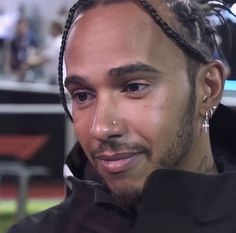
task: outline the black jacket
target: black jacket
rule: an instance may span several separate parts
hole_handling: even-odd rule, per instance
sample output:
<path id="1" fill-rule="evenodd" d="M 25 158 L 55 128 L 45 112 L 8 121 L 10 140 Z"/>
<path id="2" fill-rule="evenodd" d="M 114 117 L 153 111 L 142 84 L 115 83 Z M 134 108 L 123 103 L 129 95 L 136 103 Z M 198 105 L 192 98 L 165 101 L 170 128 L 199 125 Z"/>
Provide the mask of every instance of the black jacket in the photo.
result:
<path id="1" fill-rule="evenodd" d="M 236 172 L 231 171 L 235 168 L 235 164 L 231 166 L 231 170 L 226 170 L 222 173 L 217 175 L 203 175 L 194 173 L 172 170 L 158 170 L 152 173 L 148 179 L 145 186 L 143 198 L 136 215 L 133 214 L 121 208 L 112 198 L 107 190 L 101 184 L 98 176 L 83 154 L 81 149 L 77 143 L 67 160 L 67 164 L 65 168 L 66 182 L 68 186 L 67 196 L 62 203 L 52 208 L 40 213 L 27 217 L 10 229 L 8 233 L 236 233 Z M 226 168 L 220 163 L 222 169 Z"/>

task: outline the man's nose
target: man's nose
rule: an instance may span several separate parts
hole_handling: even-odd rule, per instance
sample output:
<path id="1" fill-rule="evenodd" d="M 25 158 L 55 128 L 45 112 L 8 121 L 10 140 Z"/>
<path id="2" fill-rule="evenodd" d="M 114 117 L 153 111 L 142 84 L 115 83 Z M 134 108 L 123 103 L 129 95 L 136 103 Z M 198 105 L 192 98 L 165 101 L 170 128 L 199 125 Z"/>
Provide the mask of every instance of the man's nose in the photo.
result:
<path id="1" fill-rule="evenodd" d="M 101 141 L 105 141 L 111 138 L 116 137 L 121 137 L 124 133 L 125 129 L 123 120 L 119 117 L 116 105 L 109 101 L 106 101 L 102 103 L 98 103 L 96 109 L 95 114 L 93 119 L 93 123 L 91 128 L 90 131 L 91 136 L 97 140 Z"/>

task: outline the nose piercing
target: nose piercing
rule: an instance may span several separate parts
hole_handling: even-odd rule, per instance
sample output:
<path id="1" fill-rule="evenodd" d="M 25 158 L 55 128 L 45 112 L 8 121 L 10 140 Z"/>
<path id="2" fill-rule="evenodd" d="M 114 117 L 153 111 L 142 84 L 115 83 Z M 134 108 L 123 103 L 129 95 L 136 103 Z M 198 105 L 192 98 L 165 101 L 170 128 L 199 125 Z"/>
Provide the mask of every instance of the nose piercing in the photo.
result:
<path id="1" fill-rule="evenodd" d="M 117 126 L 117 122 L 115 121 L 113 121 L 112 124 L 116 126 Z"/>

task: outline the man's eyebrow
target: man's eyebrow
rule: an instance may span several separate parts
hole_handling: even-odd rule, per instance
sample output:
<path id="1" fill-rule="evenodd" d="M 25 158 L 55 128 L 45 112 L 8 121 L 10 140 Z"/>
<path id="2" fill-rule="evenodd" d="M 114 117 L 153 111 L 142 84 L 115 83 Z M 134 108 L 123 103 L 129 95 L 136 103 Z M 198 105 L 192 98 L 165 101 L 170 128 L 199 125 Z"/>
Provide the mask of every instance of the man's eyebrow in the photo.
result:
<path id="1" fill-rule="evenodd" d="M 72 84 L 82 84 L 84 83 L 85 85 L 86 81 L 86 77 L 81 76 L 77 75 L 71 75 L 66 77 L 64 82 L 64 86 L 67 87 Z"/>
<path id="2" fill-rule="evenodd" d="M 129 74 L 134 74 L 140 72 L 145 72 L 152 73 L 161 74 L 163 73 L 152 66 L 142 63 L 138 62 L 140 63 L 130 64 L 113 68 L 108 71 L 109 76 L 113 77 L 114 76 L 123 76 Z M 68 76 L 67 76 L 64 82 L 64 86 L 67 87 L 72 84 L 87 84 L 87 78 L 79 75 L 70 75 Z"/>
<path id="3" fill-rule="evenodd" d="M 135 64 L 129 64 L 127 65 L 114 68 L 113 68 L 109 71 L 109 75 L 112 76 L 123 76 L 127 74 L 132 74 L 140 72 L 148 72 L 160 74 L 163 73 L 152 66 L 142 63 L 137 63 Z"/>

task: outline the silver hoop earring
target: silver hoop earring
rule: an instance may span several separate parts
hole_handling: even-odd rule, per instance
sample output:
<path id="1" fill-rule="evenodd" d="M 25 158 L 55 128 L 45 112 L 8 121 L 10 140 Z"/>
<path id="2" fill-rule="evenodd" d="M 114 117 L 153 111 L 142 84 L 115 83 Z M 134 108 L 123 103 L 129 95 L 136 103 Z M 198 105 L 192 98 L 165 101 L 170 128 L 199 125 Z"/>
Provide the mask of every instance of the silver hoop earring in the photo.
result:
<path id="1" fill-rule="evenodd" d="M 202 131 L 206 134 L 208 134 L 209 130 L 209 125 L 210 127 L 209 122 L 209 115 L 208 111 L 206 111 L 204 121 L 202 125 Z"/>

